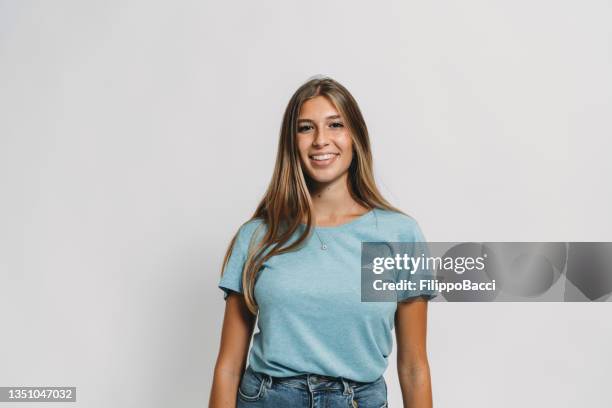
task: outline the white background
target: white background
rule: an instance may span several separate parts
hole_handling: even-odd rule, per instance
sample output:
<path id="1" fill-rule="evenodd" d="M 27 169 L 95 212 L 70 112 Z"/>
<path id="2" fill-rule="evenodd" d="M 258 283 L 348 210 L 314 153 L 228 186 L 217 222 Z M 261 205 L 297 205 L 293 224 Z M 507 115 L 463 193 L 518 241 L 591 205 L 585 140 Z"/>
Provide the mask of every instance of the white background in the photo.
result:
<path id="1" fill-rule="evenodd" d="M 328 74 L 346 86 L 358 100 L 370 130 L 377 179 L 388 200 L 416 218 L 430 241 L 612 241 L 611 195 L 611 7 L 608 1 L 337 2 L 75 1 L 0 1 L 0 386 L 37 385 L 78 386 L 76 407 L 206 407 L 225 305 L 217 285 L 223 253 L 234 231 L 252 214 L 270 179 L 283 110 L 295 89 L 313 74 Z M 612 331 L 610 303 L 512 303 L 476 304 L 432 303 L 429 318 L 429 351 L 436 408 L 612 406 L 609 383 Z M 391 407 L 402 406 L 393 355 L 386 373 Z"/>

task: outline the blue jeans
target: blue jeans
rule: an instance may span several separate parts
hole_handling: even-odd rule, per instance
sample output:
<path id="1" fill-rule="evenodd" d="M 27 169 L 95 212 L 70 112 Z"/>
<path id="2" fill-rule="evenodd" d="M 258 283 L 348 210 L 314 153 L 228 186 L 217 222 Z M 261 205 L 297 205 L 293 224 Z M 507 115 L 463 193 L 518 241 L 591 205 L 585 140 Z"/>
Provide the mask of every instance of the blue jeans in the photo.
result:
<path id="1" fill-rule="evenodd" d="M 387 408 L 387 386 L 383 376 L 372 382 L 358 382 L 338 377 L 337 378 L 311 374 L 288 377 L 275 377 L 255 371 L 248 365 L 240 382 L 237 398 L 237 408 L 378 408 Z"/>

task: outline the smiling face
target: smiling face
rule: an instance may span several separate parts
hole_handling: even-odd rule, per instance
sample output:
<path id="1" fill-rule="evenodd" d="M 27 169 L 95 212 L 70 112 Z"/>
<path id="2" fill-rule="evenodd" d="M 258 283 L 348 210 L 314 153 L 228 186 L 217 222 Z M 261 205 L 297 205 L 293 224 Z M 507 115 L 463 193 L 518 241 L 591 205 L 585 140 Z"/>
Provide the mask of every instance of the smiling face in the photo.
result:
<path id="1" fill-rule="evenodd" d="M 328 98 L 321 96 L 317 96 L 304 102 L 301 107 L 298 119 L 297 132 L 297 143 L 300 159 L 304 172 L 314 181 L 320 183 L 327 183 L 332 182 L 346 175 L 353 158 L 353 142 L 349 129 L 344 119 Z"/>

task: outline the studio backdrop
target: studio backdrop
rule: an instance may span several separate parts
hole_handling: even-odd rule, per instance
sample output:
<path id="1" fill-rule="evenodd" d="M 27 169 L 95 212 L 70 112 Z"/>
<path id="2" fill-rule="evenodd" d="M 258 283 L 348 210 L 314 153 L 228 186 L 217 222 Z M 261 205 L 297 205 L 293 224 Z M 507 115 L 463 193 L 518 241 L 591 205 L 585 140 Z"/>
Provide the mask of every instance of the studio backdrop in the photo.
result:
<path id="1" fill-rule="evenodd" d="M 71 407 L 200 407 L 207 406 L 225 304 L 217 285 L 224 251 L 235 232 L 252 214 L 272 175 L 283 110 L 295 88 L 315 74 L 329 75 L 347 87 L 359 103 L 370 132 L 377 182 L 388 201 L 417 219 L 428 241 L 444 242 L 612 242 L 611 138 L 612 132 L 611 31 L 612 11 L 608 2 L 494 1 L 433 2 L 141 1 L 2 1 L 0 8 L 0 387 L 76 386 L 76 402 L 53 405 Z M 610 387 L 612 325 L 610 301 L 602 301 L 552 302 L 430 302 L 428 318 L 428 348 L 435 408 L 612 406 Z M 390 407 L 402 406 L 393 353 L 386 374 Z M 14 402 L 0 406 L 37 407 L 42 403 Z"/>

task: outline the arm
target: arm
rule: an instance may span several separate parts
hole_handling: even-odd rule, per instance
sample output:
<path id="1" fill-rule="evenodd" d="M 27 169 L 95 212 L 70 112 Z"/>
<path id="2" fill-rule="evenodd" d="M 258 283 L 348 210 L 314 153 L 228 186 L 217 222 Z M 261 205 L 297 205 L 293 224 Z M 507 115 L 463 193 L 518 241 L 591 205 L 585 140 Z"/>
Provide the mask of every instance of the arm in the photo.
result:
<path id="1" fill-rule="evenodd" d="M 209 408 L 235 408 L 237 393 L 241 378 L 245 368 L 251 338 L 257 316 L 251 314 L 244 302 L 244 298 L 241 294 L 231 293 L 226 300 L 226 304 L 219 351 L 215 367 L 209 403 Z"/>
<path id="2" fill-rule="evenodd" d="M 397 368 L 403 399 L 403 407 L 408 408 L 432 408 L 432 394 L 430 372 L 426 349 L 427 313 L 427 300 L 420 298 L 416 298 L 405 302 L 398 303 L 395 319 L 397 348 Z"/>

